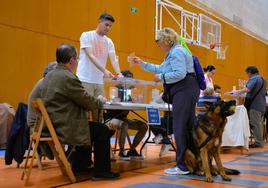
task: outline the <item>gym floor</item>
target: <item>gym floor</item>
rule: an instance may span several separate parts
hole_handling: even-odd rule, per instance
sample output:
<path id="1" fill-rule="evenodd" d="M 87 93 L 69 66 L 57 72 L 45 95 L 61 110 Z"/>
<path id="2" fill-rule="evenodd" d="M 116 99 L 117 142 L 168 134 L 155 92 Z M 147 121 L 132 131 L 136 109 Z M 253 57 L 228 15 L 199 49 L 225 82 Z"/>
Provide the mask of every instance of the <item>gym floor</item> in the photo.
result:
<path id="1" fill-rule="evenodd" d="M 156 145 L 150 145 L 148 146 L 146 159 L 142 161 L 122 161 L 118 159 L 117 161 L 113 163 L 113 170 L 121 172 L 121 178 L 117 180 L 107 181 L 92 181 L 89 175 L 78 177 L 78 182 L 74 184 L 70 183 L 67 177 L 62 176 L 56 162 L 47 159 L 42 161 L 45 170 L 39 170 L 35 164 L 30 179 L 30 187 L 36 187 L 40 188 L 45 187 L 62 187 L 71 188 L 96 187 L 109 188 L 113 187 L 138 188 L 173 188 L 178 187 L 182 188 L 209 187 L 231 188 L 234 187 L 268 187 L 268 144 L 266 144 L 264 148 L 258 149 L 250 149 L 249 151 L 241 150 L 241 148 L 228 148 L 223 150 L 221 156 L 224 166 L 236 169 L 241 171 L 241 174 L 237 176 L 232 176 L 232 182 L 223 182 L 219 176 L 214 177 L 214 183 L 207 183 L 204 181 L 204 177 L 191 175 L 179 176 L 171 176 L 164 174 L 164 169 L 171 167 L 176 164 L 174 154 L 171 150 L 167 155 L 160 159 L 159 156 L 160 146 Z M 16 164 L 9 166 L 4 166 L 4 158 L 0 151 L 0 187 L 7 188 L 23 187 L 25 182 L 20 180 L 22 168 L 17 168 Z"/>

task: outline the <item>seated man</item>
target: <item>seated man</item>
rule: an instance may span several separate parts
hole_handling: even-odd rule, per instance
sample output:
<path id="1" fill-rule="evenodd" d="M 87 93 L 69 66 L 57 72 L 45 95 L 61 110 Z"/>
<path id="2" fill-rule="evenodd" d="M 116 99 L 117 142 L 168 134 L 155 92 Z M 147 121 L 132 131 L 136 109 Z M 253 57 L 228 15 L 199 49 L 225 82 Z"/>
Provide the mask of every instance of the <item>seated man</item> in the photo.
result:
<path id="1" fill-rule="evenodd" d="M 81 152 L 81 156 L 90 158 L 90 154 L 87 149 L 90 144 L 94 144 L 94 170 L 92 179 L 98 180 L 99 179 L 113 179 L 119 177 L 119 174 L 111 172 L 110 155 L 110 134 L 109 129 L 105 125 L 97 123 L 88 124 L 88 111 L 102 108 L 102 106 L 105 100 L 102 96 L 98 96 L 98 98 L 93 97 L 86 92 L 80 81 L 74 73 L 77 67 L 78 59 L 76 50 L 72 45 L 64 44 L 58 47 L 56 51 L 56 57 L 58 64 L 55 70 L 49 72 L 43 80 L 40 88 L 42 99 L 44 103 L 60 141 L 65 144 L 76 146 L 76 152 Z M 85 163 L 84 166 L 86 167 L 90 164 Z"/>
<path id="2" fill-rule="evenodd" d="M 213 88 L 208 88 L 203 92 L 203 96 L 201 98 L 200 96 L 197 104 L 198 107 L 205 107 L 205 106 L 210 104 L 213 103 L 217 102 L 221 99 L 220 97 L 215 95 L 214 90 Z"/>
<path id="3" fill-rule="evenodd" d="M 112 130 L 120 130 L 119 139 L 119 146 L 120 150 L 119 155 L 120 159 L 125 160 L 130 160 L 130 158 L 137 159 L 143 159 L 143 155 L 142 157 L 136 150 L 136 148 L 140 142 L 141 142 L 145 135 L 148 127 L 147 126 L 145 122 L 135 119 L 128 119 L 127 116 L 129 112 L 130 111 L 110 110 L 106 113 L 108 117 L 117 117 L 108 122 L 108 127 Z M 124 149 L 126 134 L 128 130 L 129 129 L 136 130 L 137 132 L 133 141 L 133 142 L 130 147 L 130 152 L 129 150 L 126 154 Z M 121 72 L 125 78 L 126 77 L 133 78 L 133 74 L 130 70 L 125 70 Z M 118 86 L 119 91 L 118 92 L 118 96 L 122 99 L 123 99 L 124 93 L 124 89 L 130 89 L 128 88 L 121 88 L 124 86 Z M 131 101 L 131 97 L 127 97 L 127 101 Z"/>

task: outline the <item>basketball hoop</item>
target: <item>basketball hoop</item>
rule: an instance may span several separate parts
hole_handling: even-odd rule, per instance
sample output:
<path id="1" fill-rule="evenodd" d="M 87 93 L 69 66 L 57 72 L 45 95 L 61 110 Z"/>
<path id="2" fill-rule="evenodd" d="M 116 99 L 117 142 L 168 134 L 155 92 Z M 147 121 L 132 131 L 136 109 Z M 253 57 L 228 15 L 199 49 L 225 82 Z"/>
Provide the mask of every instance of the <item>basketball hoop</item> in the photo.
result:
<path id="1" fill-rule="evenodd" d="M 210 46 L 208 47 L 212 50 L 215 50 L 217 53 L 217 59 L 220 60 L 225 60 L 226 56 L 226 52 L 229 46 L 227 44 L 219 43 L 212 43 L 208 45 Z"/>

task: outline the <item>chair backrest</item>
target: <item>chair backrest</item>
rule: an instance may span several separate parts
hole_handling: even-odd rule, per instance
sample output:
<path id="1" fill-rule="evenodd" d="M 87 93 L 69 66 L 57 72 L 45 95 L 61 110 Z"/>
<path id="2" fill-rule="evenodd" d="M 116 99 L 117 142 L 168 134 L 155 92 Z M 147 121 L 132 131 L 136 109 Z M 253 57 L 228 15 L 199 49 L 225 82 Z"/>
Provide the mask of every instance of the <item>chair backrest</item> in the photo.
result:
<path id="1" fill-rule="evenodd" d="M 33 108 L 34 108 L 37 114 L 37 118 L 36 122 L 34 126 L 34 131 L 31 137 L 31 142 L 29 147 L 30 148 L 32 144 L 34 145 L 33 150 L 33 154 L 31 155 L 35 156 L 39 143 L 39 141 L 43 141 L 47 142 L 56 160 L 59 165 L 63 175 L 67 174 L 71 182 L 73 183 L 77 180 L 76 179 L 72 171 L 70 163 L 69 163 L 64 151 L 63 147 L 58 138 L 55 130 L 47 112 L 43 102 L 41 98 L 36 99 L 36 101 L 32 101 Z M 35 157 L 32 157 L 28 171 L 26 171 L 27 165 L 28 160 L 30 155 L 30 149 L 29 149 L 27 155 L 23 174 L 22 175 L 22 180 L 25 174 L 27 177 L 25 184 L 26 186 L 28 182 L 31 172 L 31 171 L 33 164 L 33 158 Z M 49 132 L 50 136 L 46 137 L 47 136 L 43 137 L 41 134 L 44 126 L 46 126 Z"/>
<path id="2" fill-rule="evenodd" d="M 51 136 L 56 143 L 54 144 L 61 144 L 59 140 L 53 125 L 49 116 L 47 112 L 43 102 L 41 98 L 39 98 L 37 99 L 35 100 L 37 101 L 33 101 L 33 106 L 35 110 L 37 113 L 37 115 L 41 117 L 41 121 L 45 121 L 44 122 L 49 131 Z"/>

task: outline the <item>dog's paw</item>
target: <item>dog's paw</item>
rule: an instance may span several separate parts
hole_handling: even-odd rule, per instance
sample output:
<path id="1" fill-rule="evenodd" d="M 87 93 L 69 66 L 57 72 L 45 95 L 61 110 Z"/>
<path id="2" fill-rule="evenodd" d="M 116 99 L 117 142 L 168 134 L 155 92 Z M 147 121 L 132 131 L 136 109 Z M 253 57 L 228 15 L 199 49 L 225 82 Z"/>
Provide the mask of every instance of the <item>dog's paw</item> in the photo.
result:
<path id="1" fill-rule="evenodd" d="M 196 175 L 200 176 L 204 176 L 206 174 L 202 171 L 197 171 L 193 173 L 197 174 Z"/>
<path id="2" fill-rule="evenodd" d="M 224 181 L 231 181 L 232 179 L 226 175 L 223 175 L 222 178 Z"/>
<path id="3" fill-rule="evenodd" d="M 207 178 L 206 176 L 206 181 L 210 183 L 213 183 L 213 179 L 212 176 L 208 176 Z"/>
<path id="4" fill-rule="evenodd" d="M 218 175 L 218 171 L 215 169 L 211 170 L 212 177 L 213 176 L 217 176 Z"/>

